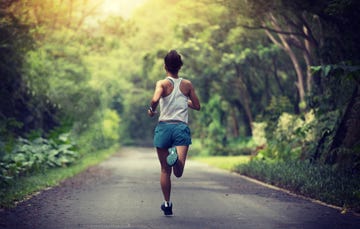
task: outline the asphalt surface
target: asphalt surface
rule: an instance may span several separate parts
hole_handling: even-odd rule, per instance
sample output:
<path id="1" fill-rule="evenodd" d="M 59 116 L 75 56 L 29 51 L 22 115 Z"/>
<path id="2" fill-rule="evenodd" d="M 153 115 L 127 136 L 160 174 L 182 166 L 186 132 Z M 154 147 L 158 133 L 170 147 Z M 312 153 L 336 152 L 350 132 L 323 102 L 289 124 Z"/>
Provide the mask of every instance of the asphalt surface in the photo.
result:
<path id="1" fill-rule="evenodd" d="M 238 175 L 210 167 L 188 159 L 183 177 L 179 179 L 172 177 L 172 197 L 174 216 L 170 217 L 165 217 L 159 208 L 163 199 L 159 183 L 159 176 L 160 168 L 154 148 L 123 148 L 121 151 L 99 165 L 91 168 L 73 178 L 64 181 L 61 185 L 44 191 L 28 200 L 21 203 L 14 209 L 0 211 L 0 228 L 32 228 L 36 229 L 69 228 L 123 228 L 130 229 L 134 228 L 143 229 L 167 228 L 174 229 L 194 228 L 198 229 L 215 228 L 242 228 L 246 229 L 259 228 L 301 228 L 305 229 L 334 228 L 360 228 L 360 217 L 350 214 L 341 214 L 339 210 L 329 207 L 252 182 Z"/>

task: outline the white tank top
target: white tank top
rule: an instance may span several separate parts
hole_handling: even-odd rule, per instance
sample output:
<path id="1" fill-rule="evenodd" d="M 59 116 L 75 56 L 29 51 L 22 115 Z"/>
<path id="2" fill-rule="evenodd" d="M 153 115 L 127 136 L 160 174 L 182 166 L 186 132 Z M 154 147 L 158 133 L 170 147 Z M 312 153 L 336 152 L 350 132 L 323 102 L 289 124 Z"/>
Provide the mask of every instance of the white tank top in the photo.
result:
<path id="1" fill-rule="evenodd" d="M 182 80 L 182 78 L 178 78 L 176 79 L 171 77 L 167 77 L 168 80 L 172 83 L 174 87 L 172 92 L 167 96 L 165 97 L 161 97 L 159 102 L 160 108 L 160 112 L 159 121 L 169 121 L 174 120 L 181 121 L 187 123 L 188 121 L 188 97 L 183 94 L 180 90 L 180 84 Z"/>

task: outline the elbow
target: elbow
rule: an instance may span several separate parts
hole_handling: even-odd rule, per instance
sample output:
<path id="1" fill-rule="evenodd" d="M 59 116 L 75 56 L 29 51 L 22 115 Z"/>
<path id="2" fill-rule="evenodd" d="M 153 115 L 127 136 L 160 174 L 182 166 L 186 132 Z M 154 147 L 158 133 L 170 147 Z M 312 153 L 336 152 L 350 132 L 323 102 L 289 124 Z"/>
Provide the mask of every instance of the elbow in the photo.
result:
<path id="1" fill-rule="evenodd" d="M 196 102 L 192 102 L 191 100 L 188 100 L 188 107 L 195 110 L 199 111 L 201 108 L 200 103 Z"/>

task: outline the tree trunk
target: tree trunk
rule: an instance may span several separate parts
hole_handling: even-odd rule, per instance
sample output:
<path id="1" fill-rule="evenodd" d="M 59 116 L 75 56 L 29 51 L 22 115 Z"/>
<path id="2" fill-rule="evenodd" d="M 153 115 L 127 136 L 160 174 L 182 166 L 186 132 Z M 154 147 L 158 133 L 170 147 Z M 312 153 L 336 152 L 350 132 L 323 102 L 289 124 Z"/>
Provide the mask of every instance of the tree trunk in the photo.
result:
<path id="1" fill-rule="evenodd" d="M 249 116 L 246 113 L 247 113 L 244 106 L 240 101 L 237 100 L 233 102 L 240 113 L 242 117 L 245 129 L 245 136 L 252 136 L 252 121 L 249 120 Z M 245 110 L 245 114 L 244 113 Z"/>
<path id="2" fill-rule="evenodd" d="M 310 93 L 311 91 L 311 82 L 312 76 L 310 68 L 313 65 L 311 55 L 311 46 L 309 40 L 305 38 L 304 41 L 305 50 L 303 50 L 304 54 L 304 58 L 306 65 L 306 78 L 307 92 Z M 307 27 L 308 26 L 303 26 L 303 30 L 305 35 L 308 37 L 309 37 L 309 31 Z"/>
<path id="3" fill-rule="evenodd" d="M 286 52 L 290 58 L 294 67 L 297 77 L 297 82 L 295 83 L 298 89 L 298 91 L 300 99 L 300 104 L 305 104 L 305 92 L 303 78 L 303 74 L 299 61 L 294 52 L 290 46 L 285 36 L 289 36 L 281 33 L 277 33 L 277 35 L 280 40 L 279 42 L 271 33 L 269 29 L 265 29 L 265 32 L 272 42 L 278 46 Z M 276 30 L 281 31 L 282 31 L 275 17 L 271 14 L 269 14 L 269 17 L 272 25 Z M 265 22 L 262 24 L 265 25 Z"/>
<path id="4" fill-rule="evenodd" d="M 269 80 L 269 75 L 267 74 L 265 74 L 265 94 L 266 104 L 269 104 L 271 100 L 271 94 L 272 96 L 271 89 L 271 88 Z"/>
<path id="5" fill-rule="evenodd" d="M 273 60 L 273 74 L 279 90 L 281 94 L 284 94 L 284 90 L 285 91 L 282 85 L 281 84 L 278 74 L 276 59 L 275 58 L 271 59 Z"/>
<path id="6" fill-rule="evenodd" d="M 244 109 L 248 120 L 250 125 L 249 124 L 252 133 L 252 127 L 251 123 L 253 122 L 252 113 L 250 107 L 250 98 L 249 93 L 243 79 L 244 79 L 244 77 L 242 73 L 236 68 L 238 78 L 236 80 L 235 84 L 240 94 L 239 100 L 243 106 Z"/>
<path id="7" fill-rule="evenodd" d="M 325 158 L 325 163 L 332 165 L 335 164 L 339 165 L 339 167 L 346 169 L 350 171 L 360 171 L 360 160 L 355 148 L 357 146 L 360 144 L 360 104 L 360 86 L 358 85 L 354 90 L 353 94 L 346 108 L 345 112 L 343 116 L 340 124 L 335 133 L 334 139 L 331 145 L 329 152 Z"/>
<path id="8" fill-rule="evenodd" d="M 236 112 L 233 106 L 232 108 L 231 106 L 230 111 L 230 116 L 233 124 L 232 127 L 232 131 L 233 137 L 238 138 L 240 134 L 239 133 L 239 124 L 236 116 Z"/>
<path id="9" fill-rule="evenodd" d="M 355 88 L 349 103 L 347 106 L 344 114 L 340 124 L 336 131 L 332 144 L 329 151 L 334 153 L 330 153 L 325 160 L 327 164 L 334 164 L 339 162 L 339 158 L 343 158 L 350 155 L 338 155 L 336 149 L 340 147 L 350 149 L 354 147 L 360 143 L 360 111 L 359 113 L 360 107 L 360 86 L 358 86 Z"/>

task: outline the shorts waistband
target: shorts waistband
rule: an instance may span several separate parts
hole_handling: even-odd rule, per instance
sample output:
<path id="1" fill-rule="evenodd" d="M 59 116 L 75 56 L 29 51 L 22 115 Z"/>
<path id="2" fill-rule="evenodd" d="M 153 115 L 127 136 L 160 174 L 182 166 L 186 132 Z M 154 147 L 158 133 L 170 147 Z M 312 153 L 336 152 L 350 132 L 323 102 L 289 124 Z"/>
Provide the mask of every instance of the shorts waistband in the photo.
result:
<path id="1" fill-rule="evenodd" d="M 180 123 L 185 124 L 187 125 L 188 124 L 184 122 L 179 120 L 160 120 L 159 123 L 162 124 L 182 124 Z"/>

